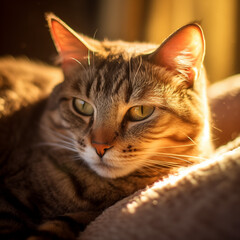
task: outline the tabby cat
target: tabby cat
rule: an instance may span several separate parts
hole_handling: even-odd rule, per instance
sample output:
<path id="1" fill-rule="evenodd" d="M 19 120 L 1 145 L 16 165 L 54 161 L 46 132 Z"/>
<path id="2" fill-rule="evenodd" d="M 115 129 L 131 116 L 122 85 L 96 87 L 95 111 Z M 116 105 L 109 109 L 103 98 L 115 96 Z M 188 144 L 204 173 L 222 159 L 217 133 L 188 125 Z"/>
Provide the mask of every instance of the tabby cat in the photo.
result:
<path id="1" fill-rule="evenodd" d="M 205 42 L 201 27 L 197 24 L 189 24 L 179 29 L 159 46 L 150 44 L 130 43 L 119 41 L 98 41 L 76 33 L 53 14 L 47 14 L 50 31 L 58 53 L 63 76 L 59 69 L 22 59 L 4 58 L 0 61 L 0 133 L 0 239 L 26 239 L 30 240 L 43 239 L 75 239 L 85 226 L 105 209 L 120 199 L 175 171 L 177 167 L 186 166 L 203 159 L 209 154 L 211 147 L 208 120 L 208 109 L 206 97 L 206 80 L 203 64 L 205 49 Z"/>

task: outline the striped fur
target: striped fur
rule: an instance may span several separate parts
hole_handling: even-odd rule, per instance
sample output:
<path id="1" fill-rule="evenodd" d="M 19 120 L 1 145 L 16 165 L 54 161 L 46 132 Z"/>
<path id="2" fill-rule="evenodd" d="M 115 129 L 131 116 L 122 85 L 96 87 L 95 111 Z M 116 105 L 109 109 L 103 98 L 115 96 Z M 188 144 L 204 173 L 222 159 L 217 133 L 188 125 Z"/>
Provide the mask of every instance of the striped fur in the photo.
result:
<path id="1" fill-rule="evenodd" d="M 13 82 L 19 75 L 11 76 L 12 69 L 16 72 L 20 63 L 30 67 L 26 70 L 21 69 L 22 73 L 16 84 L 25 84 L 29 69 L 37 69 L 38 74 L 31 73 L 31 79 L 28 84 L 30 89 L 35 86 L 41 94 L 37 99 L 31 98 L 31 90 L 26 95 L 21 94 L 22 88 L 7 87 L 1 90 L 2 99 L 5 103 L 0 122 L 1 133 L 0 186 L 0 239 L 75 239 L 79 232 L 83 230 L 87 224 L 100 214 L 102 210 L 135 191 L 148 185 L 174 171 L 178 167 L 186 166 L 204 159 L 209 153 L 210 139 L 208 129 L 208 111 L 205 93 L 206 78 L 203 69 L 193 86 L 186 88 L 184 75 L 152 63 L 144 53 L 149 49 L 156 49 L 156 45 L 133 44 L 121 42 L 97 42 L 101 49 L 86 64 L 73 60 L 70 70 L 64 69 L 65 79 L 53 89 L 49 97 L 48 95 L 54 84 L 49 81 L 51 74 L 44 80 L 44 74 L 49 71 L 55 72 L 57 76 L 59 70 L 22 60 L 4 59 L 0 60 L 0 69 L 1 83 Z M 131 107 L 139 105 L 155 106 L 155 110 L 149 118 L 138 122 L 129 122 L 128 111 Z M 111 140 L 112 147 L 100 159 L 91 143 L 91 137 L 95 134 Z M 72 104 L 73 98 L 79 98 L 91 104 L 94 109 L 94 115 L 90 117 L 82 116 L 75 111 Z M 15 102 L 11 88 L 15 89 Z M 54 83 L 61 81 L 60 74 Z"/>

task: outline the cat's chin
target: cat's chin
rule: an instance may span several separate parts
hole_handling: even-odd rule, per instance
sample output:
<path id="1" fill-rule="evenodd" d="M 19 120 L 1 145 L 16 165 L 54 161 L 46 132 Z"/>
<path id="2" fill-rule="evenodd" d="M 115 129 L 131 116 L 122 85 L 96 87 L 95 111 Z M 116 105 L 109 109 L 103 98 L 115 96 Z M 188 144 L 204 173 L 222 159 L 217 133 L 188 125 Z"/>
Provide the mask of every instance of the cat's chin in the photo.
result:
<path id="1" fill-rule="evenodd" d="M 125 168 L 121 167 L 118 167 L 110 165 L 103 163 L 99 163 L 97 164 L 93 164 L 90 166 L 92 170 L 93 170 L 100 176 L 105 178 L 109 178 L 114 179 L 119 177 L 123 177 L 129 174 L 131 172 Z"/>
<path id="2" fill-rule="evenodd" d="M 113 154 L 107 153 L 108 156 L 104 156 L 103 159 L 100 159 L 92 148 L 89 148 L 88 150 L 82 153 L 81 154 L 82 158 L 91 170 L 92 170 L 98 175 L 105 178 L 110 178 L 112 179 L 126 176 L 135 170 L 136 170 L 136 164 L 129 165 L 127 166 L 123 164 L 117 164 L 117 162 L 121 162 L 121 159 L 117 159 L 119 158 Z M 115 162 L 111 161 L 111 159 L 115 159 Z"/>

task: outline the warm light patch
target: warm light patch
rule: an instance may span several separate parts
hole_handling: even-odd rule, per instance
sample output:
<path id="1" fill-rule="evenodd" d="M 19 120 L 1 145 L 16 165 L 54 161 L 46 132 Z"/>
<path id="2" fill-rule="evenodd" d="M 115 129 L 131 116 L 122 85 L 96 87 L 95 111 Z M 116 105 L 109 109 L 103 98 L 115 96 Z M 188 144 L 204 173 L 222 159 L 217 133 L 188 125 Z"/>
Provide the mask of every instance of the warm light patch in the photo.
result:
<path id="1" fill-rule="evenodd" d="M 123 208 L 121 212 L 129 214 L 133 214 L 141 207 L 145 204 L 150 202 L 151 204 L 156 205 L 158 204 L 159 193 L 160 193 L 164 194 L 165 188 L 174 187 L 178 188 L 178 183 L 184 179 L 184 178 L 191 182 L 192 185 L 198 184 L 198 183 L 195 178 L 194 178 L 190 175 L 192 174 L 203 169 L 212 165 L 217 162 L 222 160 L 228 156 L 236 155 L 239 151 L 240 147 L 237 148 L 224 154 L 218 155 L 212 158 L 190 167 L 182 169 L 180 169 L 177 175 L 172 175 L 168 177 L 161 181 L 156 182 L 152 187 L 142 191 L 140 195 L 133 198 L 131 202 L 127 204 L 125 208 Z M 208 171 L 206 171 L 206 174 L 208 174 Z M 204 174 L 204 172 L 201 173 Z"/>

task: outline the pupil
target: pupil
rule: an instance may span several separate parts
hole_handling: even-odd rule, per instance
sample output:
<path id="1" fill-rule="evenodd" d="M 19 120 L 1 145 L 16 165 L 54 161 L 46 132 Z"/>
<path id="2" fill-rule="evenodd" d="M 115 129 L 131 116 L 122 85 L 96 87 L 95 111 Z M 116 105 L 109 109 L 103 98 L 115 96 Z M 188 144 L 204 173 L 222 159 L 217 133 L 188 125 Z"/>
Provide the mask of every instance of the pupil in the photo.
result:
<path id="1" fill-rule="evenodd" d="M 82 107 L 84 110 L 85 106 L 85 102 L 82 102 Z"/>

